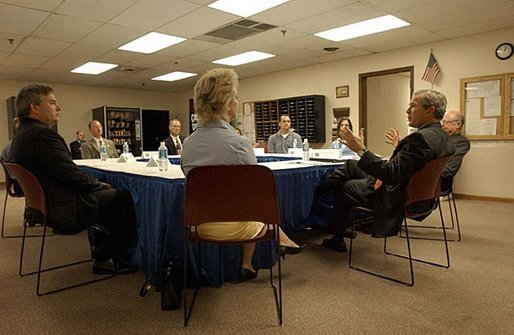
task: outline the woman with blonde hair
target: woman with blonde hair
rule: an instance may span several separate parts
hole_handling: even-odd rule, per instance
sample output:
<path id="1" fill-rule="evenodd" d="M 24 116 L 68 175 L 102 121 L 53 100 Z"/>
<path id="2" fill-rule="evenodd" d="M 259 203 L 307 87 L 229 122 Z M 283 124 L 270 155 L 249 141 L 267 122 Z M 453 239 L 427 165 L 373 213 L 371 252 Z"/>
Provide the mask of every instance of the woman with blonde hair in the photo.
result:
<path id="1" fill-rule="evenodd" d="M 235 130 L 230 124 L 236 117 L 239 103 L 237 95 L 238 85 L 238 77 L 235 71 L 228 69 L 218 68 L 207 71 L 197 82 L 194 89 L 194 96 L 195 116 L 198 121 L 197 128 L 184 142 L 181 163 L 186 178 L 189 171 L 195 167 L 209 165 L 233 165 L 256 164 L 257 162 L 251 142 L 247 137 L 238 135 Z M 256 238 L 264 235 L 267 229 L 262 222 L 221 222 L 200 226 L 197 231 L 201 237 L 222 240 L 240 240 Z M 242 248 L 242 262 L 239 281 L 246 281 L 257 277 L 257 270 L 253 269 L 252 260 L 255 249 L 255 243 L 243 243 Z M 287 254 L 297 254 L 303 250 L 305 246 L 298 246 L 280 229 L 280 253 L 283 257 Z"/>

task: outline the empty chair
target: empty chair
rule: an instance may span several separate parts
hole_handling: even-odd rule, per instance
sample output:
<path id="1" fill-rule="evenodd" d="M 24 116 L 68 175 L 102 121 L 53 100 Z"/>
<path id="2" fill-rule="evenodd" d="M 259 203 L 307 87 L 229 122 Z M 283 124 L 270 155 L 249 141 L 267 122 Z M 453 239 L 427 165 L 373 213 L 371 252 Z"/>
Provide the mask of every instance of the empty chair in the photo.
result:
<path id="1" fill-rule="evenodd" d="M 273 281 L 272 248 L 279 254 L 279 236 L 280 214 L 274 176 L 269 168 L 257 165 L 226 165 L 222 166 L 208 166 L 196 167 L 190 171 L 186 180 L 186 187 L 184 221 L 186 229 L 184 261 L 184 284 L 188 282 L 188 269 L 187 265 L 189 242 L 228 244 L 240 244 L 244 242 L 252 242 L 269 241 L 269 276 L 270 284 L 273 290 L 278 317 L 278 323 L 282 324 L 282 289 L 280 256 L 278 260 L 278 291 Z M 222 241 L 201 239 L 197 231 L 199 225 L 217 222 L 246 222 L 255 221 L 264 223 L 267 228 L 266 234 L 259 239 Z M 187 325 L 192 312 L 198 290 L 197 288 L 188 309 L 187 302 L 187 283 L 183 293 L 184 327 Z M 197 258 L 201 259 L 201 247 Z"/>
<path id="2" fill-rule="evenodd" d="M 42 292 L 41 287 L 41 273 L 92 261 L 91 258 L 61 265 L 45 268 L 42 267 L 45 247 L 47 224 L 46 218 L 47 214 L 47 206 L 45 194 L 38 180 L 31 172 L 20 165 L 13 163 L 4 163 L 5 167 L 10 175 L 14 176 L 24 192 L 26 201 L 26 208 L 30 208 L 33 214 L 33 218 L 43 225 L 43 232 L 41 236 L 41 245 L 38 265 L 37 270 L 29 272 L 23 272 L 23 264 L 26 234 L 27 228 L 31 223 L 24 220 L 21 251 L 20 255 L 19 272 L 20 276 L 24 276 L 37 274 L 37 280 L 36 293 L 38 296 L 53 293 L 72 288 L 103 280 L 111 277 L 114 275 L 105 276 L 92 280 L 86 281 L 81 283 Z"/>
<path id="3" fill-rule="evenodd" d="M 439 205 L 439 200 L 441 189 L 440 179 L 445 166 L 452 156 L 446 156 L 429 162 L 412 176 L 408 183 L 407 192 L 407 198 L 404 207 L 404 226 L 407 244 L 407 256 L 391 253 L 387 251 L 387 237 L 384 237 L 384 253 L 395 256 L 409 259 L 410 281 L 406 281 L 354 266 L 352 262 L 353 239 L 350 240 L 349 263 L 350 268 L 389 280 L 410 286 L 414 286 L 414 275 L 412 262 L 415 261 L 446 268 L 450 267 L 450 260 L 445 226 L 442 211 Z M 407 219 L 422 219 L 432 212 L 438 206 L 439 210 L 445 248 L 446 258 L 446 264 L 437 263 L 417 258 L 413 258 L 411 252 L 408 225 Z M 422 210 L 417 209 L 414 211 L 415 204 L 431 201 L 431 206 L 427 206 Z M 366 211 L 372 213 L 371 209 L 356 206 L 356 210 Z M 354 228 L 352 223 L 352 234 Z"/>

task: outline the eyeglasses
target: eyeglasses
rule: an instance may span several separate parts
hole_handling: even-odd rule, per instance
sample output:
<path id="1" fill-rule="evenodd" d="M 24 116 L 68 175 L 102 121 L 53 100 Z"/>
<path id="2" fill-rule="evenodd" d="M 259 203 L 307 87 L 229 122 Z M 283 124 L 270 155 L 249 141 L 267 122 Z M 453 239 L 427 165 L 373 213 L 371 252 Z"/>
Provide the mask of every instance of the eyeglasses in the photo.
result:
<path id="1" fill-rule="evenodd" d="M 456 122 L 460 122 L 457 120 L 451 120 L 449 121 L 441 120 L 441 123 L 444 124 L 448 124 Z"/>

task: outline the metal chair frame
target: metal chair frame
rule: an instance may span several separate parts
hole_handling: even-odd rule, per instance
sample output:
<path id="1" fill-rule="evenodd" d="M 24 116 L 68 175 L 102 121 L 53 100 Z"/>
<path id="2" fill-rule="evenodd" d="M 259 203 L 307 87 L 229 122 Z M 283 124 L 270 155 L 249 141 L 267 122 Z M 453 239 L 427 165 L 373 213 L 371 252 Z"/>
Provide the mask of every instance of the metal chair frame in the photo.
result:
<path id="1" fill-rule="evenodd" d="M 189 308 L 187 295 L 189 242 L 210 243 L 225 245 L 240 244 L 246 242 L 255 242 L 268 241 L 269 247 L 269 275 L 270 285 L 273 291 L 278 320 L 278 324 L 282 325 L 282 283 L 281 260 L 278 256 L 278 290 L 275 285 L 273 277 L 272 252 L 275 245 L 275 253 L 279 255 L 279 247 L 280 243 L 278 230 L 280 223 L 280 214 L 274 176 L 270 169 L 257 165 L 227 165 L 223 166 L 205 166 L 195 168 L 189 172 L 186 181 L 186 190 L 184 220 L 186 231 L 184 250 L 184 281 L 183 300 L 184 326 L 187 327 L 191 316 L 198 292 L 200 287 L 196 287 Z M 233 222 L 256 221 L 265 223 L 268 230 L 262 238 L 246 241 L 216 241 L 202 239 L 197 233 L 197 228 L 201 223 L 216 222 Z M 201 248 L 199 248 L 196 262 L 201 267 Z M 244 204 L 244 206 L 227 206 L 226 204 Z"/>
<path id="2" fill-rule="evenodd" d="M 26 234 L 28 224 L 24 221 L 23 229 L 22 242 L 19 265 L 19 274 L 21 277 L 33 275 L 37 274 L 36 293 L 39 296 L 46 295 L 85 285 L 107 279 L 115 275 L 109 275 L 76 284 L 50 290 L 42 291 L 41 286 L 41 274 L 45 272 L 68 267 L 92 261 L 92 256 L 88 259 L 50 267 L 43 268 L 43 259 L 45 247 L 45 242 L 47 235 L 47 206 L 45 194 L 38 180 L 31 172 L 20 165 L 13 163 L 4 163 L 5 167 L 9 173 L 15 177 L 24 192 L 26 201 L 26 206 L 38 210 L 42 213 L 42 219 L 43 233 L 40 235 L 41 239 L 41 245 L 37 270 L 27 272 L 23 272 L 23 264 L 25 245 L 25 240 L 28 235 Z"/>
<path id="3" fill-rule="evenodd" d="M 444 219 L 441 208 L 439 205 L 440 187 L 440 179 L 445 166 L 451 156 L 448 156 L 430 161 L 421 169 L 414 174 L 409 181 L 407 188 L 408 197 L 404 206 L 403 228 L 405 229 L 407 246 L 407 255 L 392 253 L 387 250 L 387 235 L 384 239 L 384 245 L 383 249 L 385 254 L 406 259 L 409 261 L 410 281 L 403 280 L 366 269 L 357 267 L 352 264 L 353 239 L 350 240 L 349 261 L 349 267 L 356 270 L 381 278 L 405 285 L 414 286 L 414 280 L 413 261 L 419 262 L 439 267 L 450 268 L 450 260 L 446 230 Z M 446 256 L 446 264 L 438 263 L 418 258 L 412 257 L 409 233 L 409 226 L 406 220 L 423 216 L 432 212 L 438 206 L 440 215 Z M 422 213 L 414 213 L 409 210 L 409 205 L 421 201 L 434 199 L 434 204 L 432 208 Z M 355 210 L 363 210 L 370 213 L 374 213 L 370 209 L 356 206 Z M 354 231 L 354 220 L 352 220 L 352 235 Z"/>

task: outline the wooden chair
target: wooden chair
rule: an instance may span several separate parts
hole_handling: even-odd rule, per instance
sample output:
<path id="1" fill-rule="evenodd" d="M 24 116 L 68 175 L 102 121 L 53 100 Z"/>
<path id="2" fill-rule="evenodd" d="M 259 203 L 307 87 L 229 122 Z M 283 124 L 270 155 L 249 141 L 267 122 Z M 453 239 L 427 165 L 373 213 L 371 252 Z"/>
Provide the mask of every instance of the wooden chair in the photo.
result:
<path id="1" fill-rule="evenodd" d="M 257 165 L 226 165 L 222 166 L 205 166 L 195 168 L 189 172 L 186 181 L 186 187 L 184 221 L 186 229 L 184 260 L 184 283 L 188 283 L 188 271 L 187 266 L 189 242 L 228 244 L 240 244 L 244 242 L 254 242 L 269 241 L 269 276 L 270 284 L 273 290 L 279 325 L 282 325 L 282 289 L 280 256 L 278 259 L 278 291 L 273 281 L 272 248 L 279 254 L 279 237 L 280 213 L 274 175 L 269 168 Z M 199 225 L 211 222 L 243 222 L 253 221 L 263 222 L 267 228 L 267 233 L 259 239 L 240 241 L 222 241 L 202 239 L 196 231 Z M 195 301 L 198 291 L 198 287 L 195 291 L 189 309 L 187 305 L 187 284 L 185 284 L 183 297 L 184 319 L 184 326 L 187 326 Z M 201 259 L 201 247 L 197 257 Z"/>
<path id="2" fill-rule="evenodd" d="M 88 259 L 46 268 L 43 268 L 43 258 L 45 246 L 45 242 L 47 235 L 47 206 L 45 194 L 38 180 L 31 172 L 20 165 L 13 163 L 4 163 L 5 167 L 10 175 L 14 176 L 24 192 L 26 201 L 26 208 L 30 208 L 41 213 L 41 223 L 43 227 L 43 232 L 41 236 L 41 245 L 38 266 L 37 270 L 29 272 L 23 272 L 23 264 L 26 234 L 29 223 L 25 219 L 24 222 L 19 267 L 19 275 L 22 277 L 37 274 L 37 279 L 36 294 L 39 296 L 49 294 L 92 283 L 112 277 L 114 275 L 103 276 L 103 277 L 43 292 L 41 289 L 41 273 L 53 270 L 63 268 L 88 262 L 91 262 L 92 258 Z"/>
<path id="3" fill-rule="evenodd" d="M 442 211 L 439 205 L 439 200 L 441 189 L 441 184 L 440 179 L 447 162 L 451 159 L 451 156 L 446 156 L 429 162 L 412 176 L 408 183 L 407 190 L 407 198 L 404 207 L 404 221 L 403 226 L 405 230 L 408 255 L 393 254 L 387 251 L 387 237 L 384 237 L 384 254 L 405 258 L 409 260 L 410 277 L 410 281 L 406 281 L 354 266 L 352 262 L 353 239 L 350 240 L 349 261 L 349 267 L 356 270 L 399 283 L 411 286 L 414 285 L 413 261 L 415 261 L 440 267 L 450 268 L 450 259 L 449 255 L 448 244 Z M 445 248 L 446 258 L 446 264 L 442 264 L 417 258 L 412 257 L 407 219 L 412 219 L 425 217 L 433 211 L 439 206 L 439 211 Z M 422 212 L 412 212 L 411 205 L 421 201 L 432 201 L 434 205 Z M 366 211 L 372 214 L 372 210 L 367 208 L 360 207 L 356 207 L 356 210 Z M 352 234 L 354 229 L 354 225 L 352 221 Z"/>

